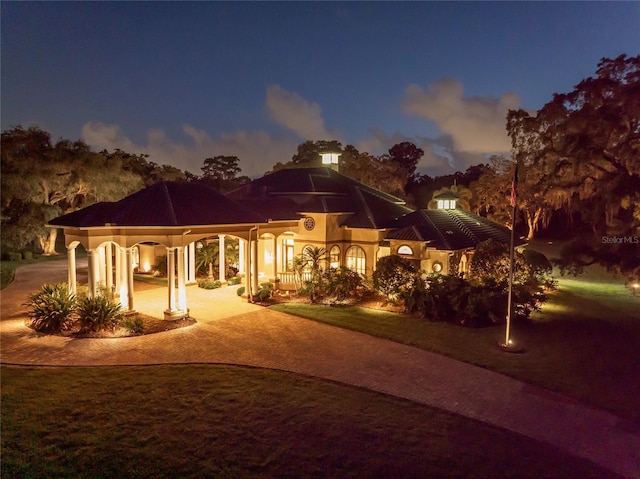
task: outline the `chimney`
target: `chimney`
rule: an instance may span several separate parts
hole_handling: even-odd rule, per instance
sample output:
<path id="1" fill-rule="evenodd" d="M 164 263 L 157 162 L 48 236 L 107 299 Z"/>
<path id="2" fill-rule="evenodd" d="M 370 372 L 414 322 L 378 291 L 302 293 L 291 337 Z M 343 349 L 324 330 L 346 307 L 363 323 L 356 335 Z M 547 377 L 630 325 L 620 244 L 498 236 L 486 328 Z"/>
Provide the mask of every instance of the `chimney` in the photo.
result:
<path id="1" fill-rule="evenodd" d="M 335 171 L 339 171 L 339 157 L 342 153 L 330 152 L 320 153 L 322 160 L 322 166 L 330 168 Z"/>

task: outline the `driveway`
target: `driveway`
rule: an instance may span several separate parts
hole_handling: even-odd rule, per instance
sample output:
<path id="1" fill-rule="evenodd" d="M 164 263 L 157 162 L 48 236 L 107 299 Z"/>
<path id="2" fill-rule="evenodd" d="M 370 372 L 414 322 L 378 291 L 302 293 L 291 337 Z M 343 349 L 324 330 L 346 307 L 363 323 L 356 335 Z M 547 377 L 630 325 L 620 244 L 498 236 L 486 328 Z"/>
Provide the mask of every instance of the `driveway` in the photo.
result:
<path id="1" fill-rule="evenodd" d="M 111 339 L 72 339 L 37 334 L 24 325 L 24 309 L 21 305 L 27 294 L 44 281 L 66 281 L 66 262 L 58 261 L 25 266 L 17 271 L 15 282 L 3 291 L 0 327 L 0 362 L 9 364 L 71 366 L 162 364 L 173 363 L 220 363 L 245 365 L 283 370 L 331 380 L 401 397 L 463 415 L 552 444 L 567 452 L 592 461 L 629 478 L 640 478 L 640 435 L 637 427 L 609 413 L 586 406 L 556 394 L 490 371 L 415 348 L 287 315 L 244 302 L 235 295 L 234 288 L 210 291 L 187 288 L 191 315 L 199 321 L 195 326 L 147 336 Z M 135 294 L 136 308 L 157 315 L 166 303 L 166 288 L 148 288 Z"/>

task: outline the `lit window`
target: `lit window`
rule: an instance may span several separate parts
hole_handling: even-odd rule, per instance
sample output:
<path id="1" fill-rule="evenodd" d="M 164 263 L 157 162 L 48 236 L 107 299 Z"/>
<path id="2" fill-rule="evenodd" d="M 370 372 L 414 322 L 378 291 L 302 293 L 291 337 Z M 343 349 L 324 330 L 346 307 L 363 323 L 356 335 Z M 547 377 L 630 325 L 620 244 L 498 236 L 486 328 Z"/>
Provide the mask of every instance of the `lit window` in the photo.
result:
<path id="1" fill-rule="evenodd" d="M 440 209 L 444 209 L 444 201 L 442 200 L 437 200 L 437 208 Z"/>
<path id="2" fill-rule="evenodd" d="M 282 267 L 284 271 L 293 271 L 294 246 L 294 242 L 293 238 L 283 238 L 282 243 Z"/>
<path id="3" fill-rule="evenodd" d="M 364 275 L 366 271 L 366 260 L 364 251 L 361 247 L 357 246 L 351 246 L 346 253 L 346 267 L 358 273 L 359 274 Z"/>
<path id="4" fill-rule="evenodd" d="M 338 269 L 340 265 L 340 249 L 338 246 L 334 245 L 330 250 L 330 267 L 333 268 Z"/>
<path id="5" fill-rule="evenodd" d="M 413 252 L 411 248 L 407 245 L 403 245 L 398 248 L 398 254 L 403 255 L 413 255 Z"/>
<path id="6" fill-rule="evenodd" d="M 338 164 L 340 154 L 338 153 L 323 153 L 321 154 L 322 160 L 322 164 L 326 165 L 337 164 Z"/>

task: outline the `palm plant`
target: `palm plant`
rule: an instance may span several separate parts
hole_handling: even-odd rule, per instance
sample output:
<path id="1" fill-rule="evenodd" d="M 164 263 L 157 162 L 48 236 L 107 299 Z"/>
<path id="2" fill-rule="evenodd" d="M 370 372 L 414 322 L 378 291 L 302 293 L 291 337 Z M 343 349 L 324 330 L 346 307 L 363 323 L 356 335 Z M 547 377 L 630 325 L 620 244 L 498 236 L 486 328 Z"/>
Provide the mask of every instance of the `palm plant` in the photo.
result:
<path id="1" fill-rule="evenodd" d="M 57 284 L 46 284 L 41 287 L 40 290 L 30 295 L 28 301 L 23 304 L 29 308 L 28 316 L 31 318 L 31 327 L 37 331 L 44 332 L 57 332 L 68 327 L 72 324 L 76 306 L 76 296 L 70 292 L 67 285 L 63 283 Z"/>
<path id="2" fill-rule="evenodd" d="M 315 301 L 316 297 L 322 295 L 322 266 L 327 262 L 327 252 L 325 248 L 308 246 L 303 249 L 303 257 L 307 264 L 311 270 L 311 281 L 310 298 L 313 303 Z"/>
<path id="3" fill-rule="evenodd" d="M 210 243 L 205 245 L 198 251 L 196 261 L 196 265 L 198 269 L 204 267 L 208 267 L 208 278 L 212 280 L 213 278 L 213 265 L 217 260 L 219 255 L 218 250 L 218 245 L 215 243 Z"/>

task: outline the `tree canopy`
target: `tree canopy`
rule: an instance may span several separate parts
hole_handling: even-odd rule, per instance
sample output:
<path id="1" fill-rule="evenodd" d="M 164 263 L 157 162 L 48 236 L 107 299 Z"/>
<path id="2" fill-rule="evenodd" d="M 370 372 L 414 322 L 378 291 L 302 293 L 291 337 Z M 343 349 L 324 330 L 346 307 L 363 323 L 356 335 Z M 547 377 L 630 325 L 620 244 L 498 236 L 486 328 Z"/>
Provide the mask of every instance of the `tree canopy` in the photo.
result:
<path id="1" fill-rule="evenodd" d="M 635 275 L 640 274 L 640 255 L 637 242 L 640 232 L 640 56 L 632 57 L 621 55 L 614 59 L 601 59 L 595 75 L 582 81 L 569 93 L 555 94 L 552 100 L 534 115 L 522 110 L 509 112 L 507 129 L 512 141 L 514 158 L 523 168 L 527 177 L 526 184 L 535 185 L 537 197 L 530 195 L 524 200 L 551 211 L 567 208 L 592 230 L 590 239 L 580 239 L 588 249 L 587 256 L 583 247 L 580 256 L 565 255 L 566 260 L 584 261 L 584 257 Z"/>

